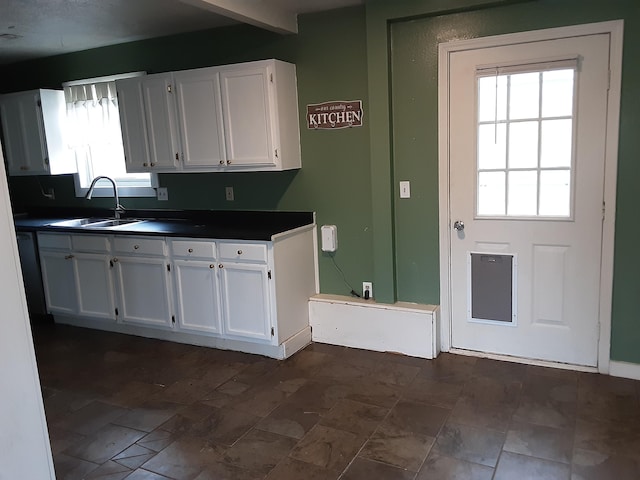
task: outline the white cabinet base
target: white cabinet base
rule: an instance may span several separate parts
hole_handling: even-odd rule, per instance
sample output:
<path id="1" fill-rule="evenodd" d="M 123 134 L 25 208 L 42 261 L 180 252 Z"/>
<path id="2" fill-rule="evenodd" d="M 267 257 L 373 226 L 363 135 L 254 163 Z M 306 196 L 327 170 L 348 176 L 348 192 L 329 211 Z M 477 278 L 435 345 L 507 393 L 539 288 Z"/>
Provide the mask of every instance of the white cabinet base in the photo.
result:
<path id="1" fill-rule="evenodd" d="M 311 330 L 308 326 L 278 345 L 249 342 L 195 334 L 130 325 L 92 318 L 92 319 L 74 316 L 53 315 L 56 323 L 102 330 L 181 343 L 227 350 L 231 350 L 260 355 L 282 360 L 287 358 L 311 343 Z"/>

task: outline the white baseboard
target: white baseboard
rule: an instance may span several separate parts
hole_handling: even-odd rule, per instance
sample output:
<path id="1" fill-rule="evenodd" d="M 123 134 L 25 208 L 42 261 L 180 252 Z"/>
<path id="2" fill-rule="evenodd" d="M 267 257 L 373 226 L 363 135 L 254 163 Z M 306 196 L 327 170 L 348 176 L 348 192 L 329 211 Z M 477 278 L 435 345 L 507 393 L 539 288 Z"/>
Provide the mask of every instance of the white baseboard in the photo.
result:
<path id="1" fill-rule="evenodd" d="M 612 376 L 627 378 L 631 379 L 640 380 L 640 364 L 636 364 L 632 363 L 615 361 L 611 360 L 609 367 L 609 374 Z"/>
<path id="2" fill-rule="evenodd" d="M 439 306 L 400 302 L 393 304 L 379 304 L 374 301 L 334 295 L 321 294 L 311 297 L 309 303 L 311 329 L 313 342 L 325 343 L 384 352 L 391 352 L 429 359 L 437 357 L 440 349 Z"/>

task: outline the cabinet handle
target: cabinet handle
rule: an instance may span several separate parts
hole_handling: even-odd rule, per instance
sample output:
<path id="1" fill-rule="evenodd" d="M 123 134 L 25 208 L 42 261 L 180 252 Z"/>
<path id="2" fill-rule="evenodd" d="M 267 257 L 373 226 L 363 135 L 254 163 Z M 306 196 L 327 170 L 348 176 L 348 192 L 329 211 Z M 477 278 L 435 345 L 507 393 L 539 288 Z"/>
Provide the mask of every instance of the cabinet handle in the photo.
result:
<path id="1" fill-rule="evenodd" d="M 242 255 L 243 251 L 242 253 L 242 250 L 238 250 L 237 253 L 238 255 Z"/>
<path id="2" fill-rule="evenodd" d="M 140 248 L 140 246 L 138 245 L 134 245 L 134 249 L 136 250 Z"/>
<path id="3" fill-rule="evenodd" d="M 214 264 L 210 264 L 209 267 L 211 269 L 215 268 L 215 265 Z"/>
<path id="4" fill-rule="evenodd" d="M 191 248 L 189 248 L 188 251 L 188 253 L 193 253 L 193 249 Z"/>
<path id="5" fill-rule="evenodd" d="M 178 162 L 179 160 L 179 153 L 177 152 L 176 151 L 175 158 Z"/>
<path id="6" fill-rule="evenodd" d="M 74 255 L 72 254 L 68 255 L 67 255 L 63 258 L 66 260 L 73 259 L 74 257 Z"/>
<path id="7" fill-rule="evenodd" d="M 222 264 L 219 264 L 218 267 L 219 268 L 221 269 L 224 268 Z"/>
<path id="8" fill-rule="evenodd" d="M 44 158 L 44 163 L 45 165 L 49 165 L 49 158 L 47 157 Z"/>
<path id="9" fill-rule="evenodd" d="M 29 170 L 29 167 L 27 166 L 20 166 L 20 170 L 25 171 Z"/>

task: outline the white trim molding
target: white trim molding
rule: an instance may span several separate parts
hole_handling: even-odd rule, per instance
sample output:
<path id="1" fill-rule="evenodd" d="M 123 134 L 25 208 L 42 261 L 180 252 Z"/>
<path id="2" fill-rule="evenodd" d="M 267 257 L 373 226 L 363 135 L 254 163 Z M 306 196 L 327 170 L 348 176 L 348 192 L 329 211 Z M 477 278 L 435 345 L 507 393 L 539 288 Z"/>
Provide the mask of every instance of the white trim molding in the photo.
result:
<path id="1" fill-rule="evenodd" d="M 620 377 L 637 380 L 640 380 L 640 364 L 629 363 L 627 362 L 614 361 L 612 360 L 609 364 L 609 374 L 616 377 Z"/>
<path id="2" fill-rule="evenodd" d="M 450 221 L 450 159 L 449 142 L 450 138 L 449 121 L 449 67 L 451 54 L 460 51 L 589 35 L 601 34 L 610 35 L 610 85 L 607 110 L 604 191 L 605 212 L 603 224 L 600 278 L 600 295 L 598 357 L 598 372 L 610 374 L 611 309 L 612 305 L 617 166 L 622 66 L 623 20 L 604 22 L 548 29 L 448 42 L 439 45 L 438 73 L 439 145 L 439 219 L 441 351 L 451 350 L 451 290 L 450 267 L 451 254 L 450 247 L 451 234 Z M 616 371 L 621 371 L 617 361 Z"/>

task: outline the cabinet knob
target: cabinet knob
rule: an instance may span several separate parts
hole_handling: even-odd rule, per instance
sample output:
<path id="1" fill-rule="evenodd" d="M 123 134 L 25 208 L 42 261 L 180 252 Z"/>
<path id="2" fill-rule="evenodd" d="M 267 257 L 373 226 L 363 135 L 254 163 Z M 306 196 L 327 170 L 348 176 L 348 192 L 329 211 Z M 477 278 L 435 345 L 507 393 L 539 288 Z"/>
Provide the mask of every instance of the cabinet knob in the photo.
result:
<path id="1" fill-rule="evenodd" d="M 49 158 L 47 157 L 44 158 L 44 163 L 45 165 L 49 165 Z"/>
<path id="2" fill-rule="evenodd" d="M 115 263 L 116 263 L 120 260 L 118 258 L 114 258 L 111 260 Z"/>
<path id="3" fill-rule="evenodd" d="M 135 246 L 134 244 L 134 249 L 136 250 L 140 248 L 140 246 L 136 244 Z"/>
<path id="4" fill-rule="evenodd" d="M 74 255 L 70 254 L 71 255 L 67 255 L 63 258 L 66 260 L 73 259 L 74 257 Z"/>
<path id="5" fill-rule="evenodd" d="M 224 268 L 222 264 L 219 264 L 218 267 L 219 268 L 221 269 Z"/>
<path id="6" fill-rule="evenodd" d="M 193 248 L 189 248 L 188 251 L 188 253 L 193 253 Z"/>
<path id="7" fill-rule="evenodd" d="M 228 159 L 226 162 L 227 165 L 230 165 L 231 163 L 230 159 L 229 161 Z"/>
<path id="8" fill-rule="evenodd" d="M 179 160 L 179 154 L 177 151 L 175 154 L 175 158 L 178 162 Z"/>
<path id="9" fill-rule="evenodd" d="M 225 161 L 224 160 L 220 160 L 220 165 L 224 165 L 225 163 Z"/>
<path id="10" fill-rule="evenodd" d="M 155 165 L 156 164 L 152 162 L 151 164 L 150 162 L 150 167 L 154 167 Z"/>
<path id="11" fill-rule="evenodd" d="M 215 268 L 215 265 L 214 264 L 210 264 L 209 267 L 211 269 Z"/>
<path id="12" fill-rule="evenodd" d="M 148 167 L 148 163 L 144 162 L 143 165 L 143 167 Z"/>
<path id="13" fill-rule="evenodd" d="M 242 250 L 238 250 L 237 253 L 238 255 L 242 255 L 243 251 Z"/>

